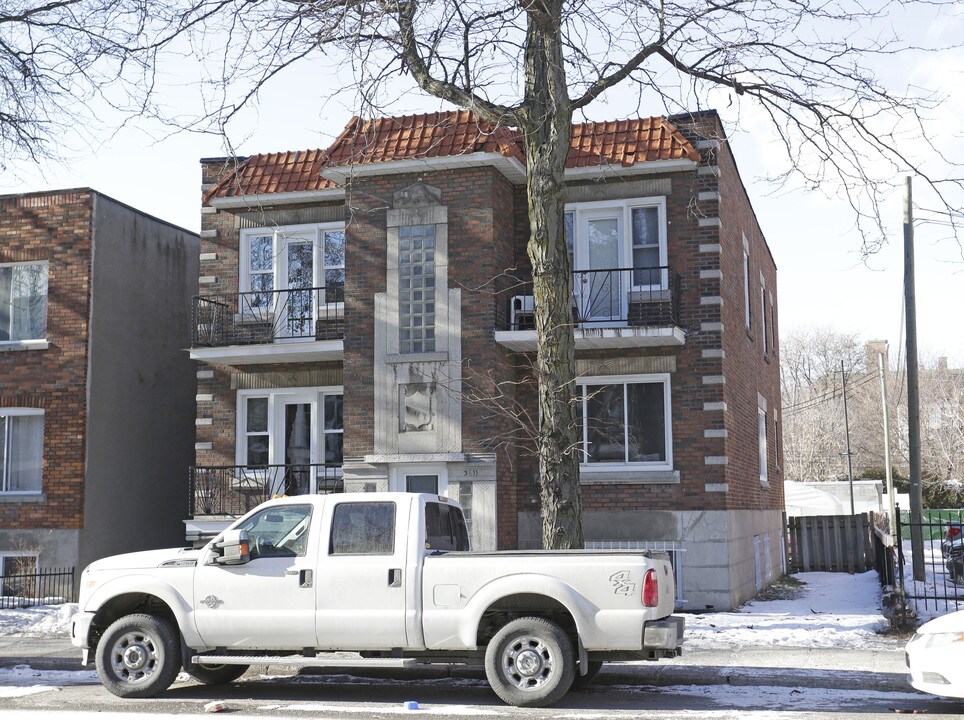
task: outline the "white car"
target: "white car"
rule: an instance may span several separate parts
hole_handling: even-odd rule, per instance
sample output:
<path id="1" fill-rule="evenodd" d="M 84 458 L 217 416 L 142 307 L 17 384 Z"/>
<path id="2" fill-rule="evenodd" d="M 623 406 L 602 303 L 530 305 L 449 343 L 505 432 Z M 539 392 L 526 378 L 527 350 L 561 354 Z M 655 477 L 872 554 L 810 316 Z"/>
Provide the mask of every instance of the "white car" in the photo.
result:
<path id="1" fill-rule="evenodd" d="M 932 620 L 921 626 L 906 647 L 906 659 L 911 675 L 911 685 L 917 690 L 936 695 L 955 698 L 964 698 L 964 609 Z"/>

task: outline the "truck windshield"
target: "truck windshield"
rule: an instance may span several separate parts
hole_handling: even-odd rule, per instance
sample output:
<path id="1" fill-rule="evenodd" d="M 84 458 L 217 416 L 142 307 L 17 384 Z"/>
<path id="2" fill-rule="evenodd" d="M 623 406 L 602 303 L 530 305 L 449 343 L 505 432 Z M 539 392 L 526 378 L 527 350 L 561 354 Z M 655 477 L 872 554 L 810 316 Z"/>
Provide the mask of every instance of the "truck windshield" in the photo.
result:
<path id="1" fill-rule="evenodd" d="M 470 547 L 465 521 L 462 512 L 456 507 L 440 503 L 426 503 L 425 510 L 425 527 L 426 549 L 434 551 L 468 551 Z"/>

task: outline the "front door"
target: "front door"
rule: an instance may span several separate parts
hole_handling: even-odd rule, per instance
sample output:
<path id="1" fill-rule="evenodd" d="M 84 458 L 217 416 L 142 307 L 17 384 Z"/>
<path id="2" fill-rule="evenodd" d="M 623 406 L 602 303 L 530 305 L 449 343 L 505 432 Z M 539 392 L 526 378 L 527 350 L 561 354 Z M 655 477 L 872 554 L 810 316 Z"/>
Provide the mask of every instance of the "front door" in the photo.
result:
<path id="1" fill-rule="evenodd" d="M 326 505 L 326 535 L 327 552 L 317 583 L 317 614 L 316 629 L 319 649 L 373 650 L 405 647 L 408 643 L 406 623 L 415 612 L 415 578 L 408 576 L 411 569 L 407 564 L 409 515 L 411 502 L 401 501 L 332 502 Z"/>
<path id="2" fill-rule="evenodd" d="M 319 519 L 313 516 L 311 505 L 281 505 L 257 512 L 238 526 L 248 531 L 251 560 L 244 565 L 225 566 L 209 563 L 214 551 L 203 554 L 195 571 L 194 600 L 196 628 L 206 646 L 239 649 L 301 649 L 315 646 L 315 569 L 317 562 L 314 536 L 318 531 Z"/>

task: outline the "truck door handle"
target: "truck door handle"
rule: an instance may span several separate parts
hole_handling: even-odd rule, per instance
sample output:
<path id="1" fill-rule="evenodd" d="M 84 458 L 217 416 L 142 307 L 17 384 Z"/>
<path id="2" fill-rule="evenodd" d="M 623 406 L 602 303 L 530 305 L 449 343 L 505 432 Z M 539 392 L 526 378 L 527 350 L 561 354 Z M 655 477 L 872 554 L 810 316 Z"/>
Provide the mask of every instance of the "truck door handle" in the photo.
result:
<path id="1" fill-rule="evenodd" d="M 388 587 L 400 587 L 402 582 L 402 569 L 389 569 L 388 574 Z"/>
<path id="2" fill-rule="evenodd" d="M 299 576 L 299 584 L 300 588 L 311 588 L 313 584 L 313 571 L 310 569 L 301 569 Z"/>

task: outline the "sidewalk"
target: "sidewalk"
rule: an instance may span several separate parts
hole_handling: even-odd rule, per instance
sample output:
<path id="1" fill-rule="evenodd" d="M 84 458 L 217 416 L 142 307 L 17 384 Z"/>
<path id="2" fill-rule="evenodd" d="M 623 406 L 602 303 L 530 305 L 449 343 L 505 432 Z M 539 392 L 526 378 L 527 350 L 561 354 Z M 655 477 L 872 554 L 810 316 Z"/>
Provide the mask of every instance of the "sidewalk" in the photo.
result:
<path id="1" fill-rule="evenodd" d="M 685 649 L 682 657 L 656 662 L 607 663 L 594 682 L 599 685 L 710 685 L 807 687 L 848 690 L 910 691 L 904 657 L 904 641 L 895 639 L 882 649 L 763 647 L 742 647 L 717 650 L 701 648 Z M 65 638 L 0 637 L 0 668 L 27 665 L 36 670 L 81 671 L 79 651 Z M 343 668 L 327 668 L 321 672 L 377 678 L 411 679 L 430 678 L 484 678 L 481 668 L 461 666 L 430 666 L 414 669 L 353 669 L 347 665 Z M 350 662 L 351 654 L 345 652 L 346 661 Z"/>

